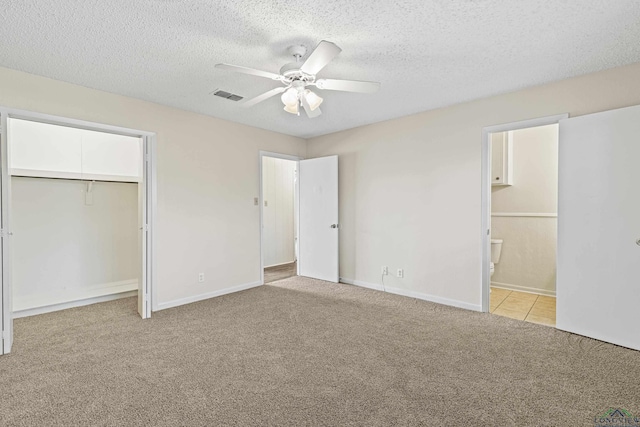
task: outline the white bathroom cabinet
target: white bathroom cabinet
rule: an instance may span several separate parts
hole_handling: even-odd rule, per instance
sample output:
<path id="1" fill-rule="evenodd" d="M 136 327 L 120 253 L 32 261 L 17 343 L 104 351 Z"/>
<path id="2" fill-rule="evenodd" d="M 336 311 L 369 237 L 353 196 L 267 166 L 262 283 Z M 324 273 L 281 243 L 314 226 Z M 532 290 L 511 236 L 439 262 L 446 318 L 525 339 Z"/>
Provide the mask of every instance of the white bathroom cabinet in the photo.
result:
<path id="1" fill-rule="evenodd" d="M 495 133 L 491 135 L 491 171 L 492 175 L 491 178 L 492 186 L 500 186 L 513 185 L 513 151 L 512 146 L 513 132 L 507 132 Z"/>

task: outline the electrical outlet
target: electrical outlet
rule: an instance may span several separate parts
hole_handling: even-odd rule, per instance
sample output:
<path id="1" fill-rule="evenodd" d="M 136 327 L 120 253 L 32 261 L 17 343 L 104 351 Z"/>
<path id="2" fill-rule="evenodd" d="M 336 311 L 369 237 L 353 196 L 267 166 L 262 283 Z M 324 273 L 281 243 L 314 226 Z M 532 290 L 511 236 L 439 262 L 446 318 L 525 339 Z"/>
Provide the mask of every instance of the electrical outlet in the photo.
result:
<path id="1" fill-rule="evenodd" d="M 390 274 L 388 272 L 388 268 L 387 266 L 383 266 L 382 269 L 382 275 L 386 275 Z"/>
<path id="2" fill-rule="evenodd" d="M 397 269 L 397 277 L 399 278 L 403 278 L 404 276 L 404 270 L 402 269 Z"/>
<path id="3" fill-rule="evenodd" d="M 205 281 L 205 274 L 203 273 L 199 273 L 198 276 L 198 282 L 201 283 Z"/>

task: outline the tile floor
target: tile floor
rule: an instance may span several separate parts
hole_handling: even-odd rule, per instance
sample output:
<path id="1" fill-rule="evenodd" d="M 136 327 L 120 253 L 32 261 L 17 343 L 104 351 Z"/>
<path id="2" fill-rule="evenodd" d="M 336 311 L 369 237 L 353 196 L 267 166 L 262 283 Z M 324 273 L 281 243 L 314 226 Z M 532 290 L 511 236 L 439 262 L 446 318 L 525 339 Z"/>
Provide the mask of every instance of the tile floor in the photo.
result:
<path id="1" fill-rule="evenodd" d="M 549 326 L 555 326 L 556 322 L 556 297 L 545 296 L 491 287 L 490 309 L 490 313 L 511 318 Z"/>

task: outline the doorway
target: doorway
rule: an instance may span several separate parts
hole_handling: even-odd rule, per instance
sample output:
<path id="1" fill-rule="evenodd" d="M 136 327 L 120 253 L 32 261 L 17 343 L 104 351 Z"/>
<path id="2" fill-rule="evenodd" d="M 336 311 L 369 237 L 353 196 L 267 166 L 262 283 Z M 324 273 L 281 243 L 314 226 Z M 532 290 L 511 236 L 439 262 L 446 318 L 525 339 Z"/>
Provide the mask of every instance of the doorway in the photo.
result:
<path id="1" fill-rule="evenodd" d="M 261 283 L 265 284 L 265 268 L 286 269 L 285 273 L 275 280 L 288 276 L 295 275 L 337 283 L 339 279 L 339 237 L 338 156 L 329 156 L 305 160 L 299 157 L 264 151 L 259 151 L 259 174 L 260 178 L 259 193 L 254 202 L 260 209 L 260 248 L 261 254 L 260 271 Z M 292 220 L 285 221 L 281 219 L 282 229 L 273 226 L 273 231 L 267 231 L 266 221 L 271 221 L 271 215 L 278 216 L 277 212 L 266 213 L 266 209 L 275 207 L 265 195 L 266 179 L 265 168 L 265 158 L 279 159 L 291 162 L 288 167 L 295 166 L 295 173 L 291 182 L 291 175 L 282 174 L 278 181 L 287 191 L 289 202 L 282 204 L 286 216 L 291 216 L 290 205 L 294 208 Z M 267 251 L 276 251 L 278 247 L 266 247 L 276 242 L 287 249 L 280 252 L 286 255 L 279 259 L 271 255 L 267 255 Z M 267 232 L 276 235 L 268 238 Z M 293 196 L 288 192 L 293 187 Z M 293 237 L 290 236 L 293 225 Z M 266 273 L 278 273 L 273 270 Z M 268 197 L 273 198 L 273 192 Z"/>
<path id="2" fill-rule="evenodd" d="M 143 318 L 150 318 L 153 271 L 152 225 L 155 210 L 154 185 L 155 135 L 151 133 L 10 109 L 0 109 L 2 122 L 2 268 L 3 353 L 10 352 L 13 339 L 13 319 L 124 297 L 137 295 L 139 315 Z"/>
<path id="3" fill-rule="evenodd" d="M 558 150 L 558 123 L 568 115 L 562 115 L 484 128 L 483 135 L 482 237 L 483 241 L 482 266 L 482 311 L 502 316 L 555 327 L 556 313 L 555 297 L 557 232 Z"/>
<path id="4" fill-rule="evenodd" d="M 261 157 L 261 180 L 262 252 L 263 271 L 264 283 L 270 283 L 297 275 L 298 245 L 298 187 L 297 183 L 298 161 L 266 154 Z"/>

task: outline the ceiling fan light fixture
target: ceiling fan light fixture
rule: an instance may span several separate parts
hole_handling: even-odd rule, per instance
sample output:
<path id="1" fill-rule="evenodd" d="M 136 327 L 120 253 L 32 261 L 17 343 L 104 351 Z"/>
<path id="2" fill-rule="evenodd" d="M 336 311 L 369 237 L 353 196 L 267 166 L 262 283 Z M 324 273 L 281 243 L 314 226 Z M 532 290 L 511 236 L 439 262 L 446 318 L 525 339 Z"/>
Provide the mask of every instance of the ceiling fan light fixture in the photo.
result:
<path id="1" fill-rule="evenodd" d="M 322 40 L 310 54 L 302 61 L 306 54 L 306 48 L 300 45 L 290 47 L 288 51 L 296 61 L 285 65 L 280 70 L 280 74 L 224 63 L 215 64 L 216 68 L 265 78 L 282 83 L 282 85 L 250 99 L 243 103 L 243 107 L 247 108 L 281 94 L 281 100 L 285 106 L 284 110 L 292 114 L 300 115 L 300 110 L 303 109 L 309 118 L 318 117 L 322 112 L 319 107 L 323 102 L 323 98 L 305 87 L 314 86 L 319 90 L 326 90 L 363 93 L 373 93 L 378 91 L 380 87 L 380 82 L 333 79 L 317 79 L 316 77 L 342 50 L 332 42 Z"/>
<path id="2" fill-rule="evenodd" d="M 295 104 L 289 105 L 285 105 L 284 110 L 289 113 L 297 115 L 299 115 L 299 104 L 296 102 Z"/>
<path id="3" fill-rule="evenodd" d="M 289 88 L 282 94 L 281 99 L 284 105 L 290 107 L 297 106 L 297 105 L 299 101 L 298 94 L 298 90 L 294 88 Z"/>
<path id="4" fill-rule="evenodd" d="M 313 92 L 307 89 L 304 92 L 304 94 L 305 98 L 311 110 L 312 111 L 316 110 L 322 103 L 324 99 Z"/>

